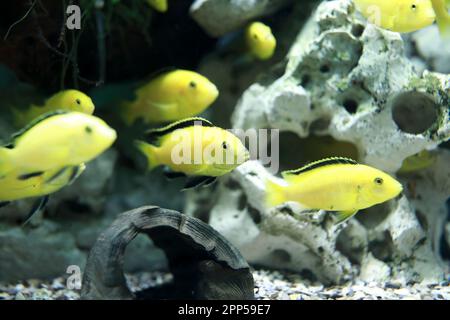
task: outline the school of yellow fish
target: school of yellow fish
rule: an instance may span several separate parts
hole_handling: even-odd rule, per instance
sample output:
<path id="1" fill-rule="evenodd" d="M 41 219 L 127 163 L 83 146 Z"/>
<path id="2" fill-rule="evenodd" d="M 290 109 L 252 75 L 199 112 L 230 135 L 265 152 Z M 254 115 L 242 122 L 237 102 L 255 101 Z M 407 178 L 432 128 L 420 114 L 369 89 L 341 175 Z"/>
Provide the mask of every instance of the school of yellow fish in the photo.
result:
<path id="1" fill-rule="evenodd" d="M 163 165 L 165 175 L 169 178 L 185 177 L 187 181 L 185 187 L 191 188 L 208 185 L 250 159 L 250 154 L 238 137 L 203 118 L 196 117 L 214 104 L 220 94 L 218 88 L 205 76 L 189 70 L 176 69 L 161 73 L 136 88 L 133 101 L 118 102 L 117 113 L 126 125 L 130 126 L 140 121 L 145 125 L 166 124 L 159 128 L 149 128 L 144 135 L 134 140 L 134 146 L 145 159 L 149 171 Z M 71 89 L 58 92 L 46 99 L 43 105 L 31 105 L 26 109 L 12 109 L 14 124 L 21 130 L 13 136 L 10 143 L 0 148 L 0 206 L 25 198 L 38 198 L 27 219 L 44 208 L 49 195 L 69 185 L 83 173 L 87 163 L 96 158 L 112 146 L 117 137 L 116 131 L 99 118 L 93 115 L 95 106 L 91 98 L 81 91 Z M 281 205 L 287 202 L 295 202 L 305 209 L 323 210 L 336 212 L 337 222 L 342 222 L 361 210 L 397 197 L 403 190 L 402 185 L 393 177 L 375 168 L 357 163 L 350 158 L 332 157 L 313 162 L 299 169 L 283 172 L 283 180 L 266 180 L 266 204 L 268 208 Z M 353 0 L 356 7 L 367 20 L 381 28 L 397 32 L 412 32 L 428 26 L 436 22 L 443 37 L 450 35 L 449 0 Z M 272 58 L 276 50 L 277 42 L 271 28 L 262 22 L 256 21 L 246 26 L 244 31 L 245 51 L 256 60 L 266 60 Z M 405 160 L 399 173 L 408 173 L 423 169 L 432 164 L 434 160 L 432 153 L 424 151 Z M 145 0 L 154 10 L 164 13 L 169 10 L 168 0 Z"/>

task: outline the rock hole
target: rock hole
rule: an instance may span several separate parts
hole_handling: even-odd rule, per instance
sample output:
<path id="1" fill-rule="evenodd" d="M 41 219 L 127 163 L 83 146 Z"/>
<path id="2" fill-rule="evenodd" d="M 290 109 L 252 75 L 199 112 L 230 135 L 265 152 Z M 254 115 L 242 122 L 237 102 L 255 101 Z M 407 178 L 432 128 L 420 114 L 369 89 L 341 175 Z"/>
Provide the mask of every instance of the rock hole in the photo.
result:
<path id="1" fill-rule="evenodd" d="M 322 65 L 320 68 L 320 72 L 323 73 L 329 73 L 330 71 L 330 66 L 326 64 Z"/>
<path id="2" fill-rule="evenodd" d="M 351 31 L 352 35 L 358 38 L 361 37 L 365 29 L 365 26 L 361 24 L 354 24 L 352 27 Z"/>
<path id="3" fill-rule="evenodd" d="M 248 213 L 254 222 L 256 224 L 262 223 L 261 222 L 262 218 L 260 212 L 256 209 L 249 205 L 247 205 L 247 209 Z"/>
<path id="4" fill-rule="evenodd" d="M 419 223 L 421 226 L 423 230 L 428 230 L 428 222 L 426 218 L 426 216 L 422 211 L 418 210 L 416 210 L 415 213 Z"/>
<path id="5" fill-rule="evenodd" d="M 369 250 L 373 255 L 373 256 L 379 260 L 386 262 L 388 262 L 392 260 L 394 250 L 392 249 L 394 248 L 392 238 L 389 232 L 385 231 L 384 233 L 380 234 L 378 238 L 374 240 L 369 243 Z"/>
<path id="6" fill-rule="evenodd" d="M 366 247 L 367 243 L 359 239 L 355 238 L 355 236 L 352 232 L 352 228 L 355 228 L 351 225 L 349 225 L 340 232 L 337 238 L 336 243 L 336 249 L 343 255 L 349 259 L 352 264 L 360 265 L 366 253 Z"/>
<path id="7" fill-rule="evenodd" d="M 281 264 L 290 263 L 292 259 L 291 256 L 286 250 L 282 249 L 275 249 L 275 250 L 271 252 L 270 257 L 271 260 L 278 264 Z"/>
<path id="8" fill-rule="evenodd" d="M 419 92 L 407 92 L 399 95 L 393 100 L 392 115 L 393 119 L 399 129 L 406 133 L 415 134 L 420 134 L 431 128 L 436 122 L 438 118 L 438 106 L 434 100 L 427 94 Z"/>
<path id="9" fill-rule="evenodd" d="M 228 189 L 233 190 L 237 190 L 241 189 L 241 185 L 236 180 L 229 178 L 225 183 L 225 185 Z"/>
<path id="10" fill-rule="evenodd" d="M 246 208 L 247 204 L 247 197 L 244 193 L 239 197 L 238 204 L 238 208 L 236 208 L 240 211 L 244 210 Z"/>
<path id="11" fill-rule="evenodd" d="M 314 283 L 318 281 L 318 279 L 314 273 L 309 269 L 304 268 L 306 269 L 302 269 L 299 273 L 301 277 L 310 281 Z"/>
<path id="12" fill-rule="evenodd" d="M 322 133 L 328 129 L 331 121 L 329 118 L 321 118 L 312 122 L 310 126 L 310 132 L 313 133 Z"/>
<path id="13" fill-rule="evenodd" d="M 306 74 L 302 76 L 301 80 L 300 85 L 305 88 L 310 84 L 311 80 L 311 78 L 309 74 Z"/>
<path id="14" fill-rule="evenodd" d="M 343 102 L 343 106 L 347 111 L 348 113 L 353 114 L 357 112 L 358 108 L 358 102 L 352 99 L 345 99 Z"/>
<path id="15" fill-rule="evenodd" d="M 363 224 L 366 228 L 371 229 L 375 227 L 388 217 L 391 211 L 392 207 L 392 200 L 384 203 L 359 211 L 356 216 L 357 220 Z"/>

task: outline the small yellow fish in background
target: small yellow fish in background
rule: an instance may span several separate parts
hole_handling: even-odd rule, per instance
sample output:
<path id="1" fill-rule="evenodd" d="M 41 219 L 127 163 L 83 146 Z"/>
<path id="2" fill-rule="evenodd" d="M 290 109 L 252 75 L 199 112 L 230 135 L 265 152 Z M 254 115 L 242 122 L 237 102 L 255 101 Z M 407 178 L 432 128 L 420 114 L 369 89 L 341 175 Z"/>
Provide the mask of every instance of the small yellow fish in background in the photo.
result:
<path id="1" fill-rule="evenodd" d="M 450 17 L 447 10 L 448 0 L 353 0 L 358 10 L 367 18 L 369 22 L 374 24 L 382 28 L 396 32 L 407 33 L 419 30 L 431 25 L 436 21 L 440 28 L 441 34 L 448 35 L 450 30 Z"/>
<path id="2" fill-rule="evenodd" d="M 398 171 L 398 173 L 409 173 L 418 171 L 429 167 L 435 163 L 437 156 L 436 154 L 431 152 L 427 150 L 424 150 L 420 152 L 407 158 L 403 161 L 402 166 Z"/>
<path id="3" fill-rule="evenodd" d="M 275 51 L 277 43 L 276 39 L 274 36 L 270 27 L 260 22 L 253 22 L 246 28 L 245 35 L 245 39 L 247 47 L 251 55 L 257 59 L 262 60 L 266 60 L 270 59 L 273 55 Z"/>
<path id="4" fill-rule="evenodd" d="M 45 101 L 44 106 L 37 106 L 33 105 L 28 109 L 24 111 L 16 109 L 12 109 L 15 120 L 15 125 L 18 127 L 22 127 L 26 125 L 36 118 L 46 113 L 58 110 L 75 111 L 85 113 L 90 115 L 94 113 L 95 107 L 90 97 L 83 93 L 77 90 L 73 90 L 64 90 L 55 94 Z"/>
<path id="5" fill-rule="evenodd" d="M 159 166 L 166 166 L 165 175 L 169 178 L 173 178 L 185 176 L 189 178 L 185 188 L 190 188 L 213 183 L 217 177 L 227 174 L 249 159 L 249 153 L 240 140 L 234 135 L 226 130 L 216 127 L 210 122 L 201 118 L 189 118 L 174 123 L 160 129 L 150 130 L 146 133 L 145 141 L 136 141 L 135 145 L 146 158 L 150 170 Z"/>
<path id="6" fill-rule="evenodd" d="M 449 12 L 450 6 L 450 0 L 431 0 L 433 7 L 434 10 L 436 14 L 436 21 L 439 28 L 440 32 L 444 37 L 449 38 L 450 36 L 450 16 Z"/>
<path id="7" fill-rule="evenodd" d="M 147 3 L 154 9 L 159 12 L 161 12 L 163 13 L 168 11 L 168 0 L 147 0 Z"/>
<path id="8" fill-rule="evenodd" d="M 0 148 L 0 176 L 7 176 L 11 171 L 23 175 L 70 166 L 76 166 L 94 159 L 111 146 L 116 139 L 116 132 L 101 119 L 97 117 L 78 112 L 57 111 L 42 116 L 13 136 L 12 144 Z"/>
<path id="9" fill-rule="evenodd" d="M 0 207 L 6 206 L 14 201 L 30 198 L 37 198 L 37 200 L 28 214 L 24 224 L 28 222 L 32 216 L 43 209 L 48 201 L 50 195 L 71 184 L 80 176 L 85 169 L 85 163 L 77 166 L 60 168 L 42 172 L 36 172 L 28 174 L 22 174 L 17 171 L 11 171 L 8 175 L 0 177 Z"/>
<path id="10" fill-rule="evenodd" d="M 121 115 L 125 122 L 129 125 L 133 124 L 136 120 L 142 119 L 145 124 L 157 123 L 164 123 L 171 122 L 194 116 L 199 114 L 209 107 L 217 98 L 219 94 L 218 88 L 205 77 L 195 72 L 186 70 L 175 70 L 161 74 L 136 90 L 136 99 L 132 102 L 125 102 L 121 107 Z"/>
<path id="11" fill-rule="evenodd" d="M 296 170 L 282 172 L 286 185 L 281 185 L 269 180 L 266 185 L 266 199 L 268 207 L 273 207 L 288 201 L 294 201 L 308 209 L 333 211 L 337 211 L 337 221 L 341 222 L 353 216 L 358 211 L 392 199 L 401 193 L 403 189 L 399 182 L 387 174 L 377 169 L 364 165 L 359 164 L 352 159 L 342 158 L 329 158 L 314 162 Z"/>

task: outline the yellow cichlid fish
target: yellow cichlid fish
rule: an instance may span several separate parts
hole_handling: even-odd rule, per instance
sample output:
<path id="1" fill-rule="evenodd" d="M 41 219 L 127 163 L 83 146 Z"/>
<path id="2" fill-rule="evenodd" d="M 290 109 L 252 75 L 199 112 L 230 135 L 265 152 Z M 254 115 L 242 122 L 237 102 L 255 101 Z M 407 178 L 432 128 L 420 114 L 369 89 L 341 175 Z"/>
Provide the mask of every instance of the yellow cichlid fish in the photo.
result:
<path id="1" fill-rule="evenodd" d="M 168 11 L 168 0 L 147 0 L 147 3 L 154 9 L 160 12 L 164 12 L 163 13 Z"/>
<path id="2" fill-rule="evenodd" d="M 445 35 L 449 35 L 450 25 L 450 17 L 447 10 L 448 0 L 353 0 L 358 10 L 367 18 L 369 22 L 374 24 L 382 28 L 396 32 L 407 33 L 419 30 L 431 25 L 436 21 L 440 28 L 441 33 Z"/>
<path id="3" fill-rule="evenodd" d="M 124 103 L 121 107 L 121 114 L 126 123 L 130 125 L 134 123 L 137 119 L 141 119 L 146 123 L 162 123 L 175 121 L 194 116 L 199 114 L 209 107 L 217 98 L 219 93 L 217 87 L 206 78 L 199 74 L 191 71 L 183 70 L 175 70 L 161 74 L 136 91 L 136 101 Z"/>
<path id="4" fill-rule="evenodd" d="M 260 22 L 252 22 L 247 28 L 245 32 L 245 39 L 247 47 L 252 56 L 260 60 L 266 60 L 270 59 L 273 55 L 275 51 L 277 43 L 276 39 L 274 36 L 270 27 Z"/>
<path id="5" fill-rule="evenodd" d="M 427 150 L 424 150 L 420 152 L 407 158 L 403 161 L 402 166 L 397 173 L 409 173 L 418 171 L 429 167 L 434 164 L 437 158 L 437 155 Z"/>
<path id="6" fill-rule="evenodd" d="M 36 172 L 28 174 L 23 174 L 16 170 L 9 173 L 8 175 L 0 177 L 0 208 L 14 201 L 29 198 L 38 198 L 26 219 L 25 223 L 28 222 L 33 215 L 43 209 L 48 200 L 50 194 L 52 194 L 69 185 L 78 178 L 85 169 L 85 164 L 79 164 L 81 165 L 70 167 L 65 167 L 42 172 Z"/>
<path id="7" fill-rule="evenodd" d="M 97 117 L 78 112 L 57 111 L 43 116 L 37 119 L 21 131 L 13 136 L 12 144 L 0 148 L 0 176 L 5 176 L 12 172 L 24 175 L 39 172 L 70 166 L 77 166 L 93 159 L 110 147 L 116 139 L 116 132 L 101 119 Z"/>
<path id="8" fill-rule="evenodd" d="M 15 125 L 18 127 L 22 127 L 26 125 L 36 118 L 46 113 L 52 112 L 57 110 L 76 111 L 92 115 L 95 109 L 94 104 L 89 96 L 77 90 L 65 90 L 55 94 L 45 101 L 44 106 L 37 106 L 33 105 L 28 109 L 24 111 L 13 109 L 13 112 L 15 120 Z"/>
<path id="9" fill-rule="evenodd" d="M 281 185 L 269 180 L 267 181 L 266 200 L 269 207 L 276 206 L 288 201 L 294 201 L 309 209 L 333 211 L 338 211 L 338 222 L 341 222 L 353 216 L 359 210 L 367 208 L 394 198 L 402 192 L 402 185 L 396 180 L 387 174 L 377 169 L 364 165 L 359 164 L 352 159 L 342 158 L 329 158 L 314 162 L 296 170 L 283 172 L 282 175 L 287 185 Z"/>
<path id="10" fill-rule="evenodd" d="M 135 145 L 146 157 L 150 170 L 158 166 L 166 166 L 165 176 L 172 178 L 183 176 L 189 177 L 186 189 L 214 182 L 216 178 L 230 172 L 238 166 L 249 159 L 249 153 L 240 140 L 234 135 L 226 130 L 213 126 L 211 122 L 201 118 L 189 118 L 159 129 L 148 131 L 144 141 L 136 141 Z"/>

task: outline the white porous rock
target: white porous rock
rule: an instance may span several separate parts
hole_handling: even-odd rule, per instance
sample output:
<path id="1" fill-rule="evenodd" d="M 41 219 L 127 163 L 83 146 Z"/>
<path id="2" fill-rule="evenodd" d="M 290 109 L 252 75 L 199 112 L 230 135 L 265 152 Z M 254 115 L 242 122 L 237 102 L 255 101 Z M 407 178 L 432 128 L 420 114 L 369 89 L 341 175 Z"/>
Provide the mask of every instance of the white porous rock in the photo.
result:
<path id="1" fill-rule="evenodd" d="M 450 73 L 450 43 L 444 36 L 440 35 L 437 25 L 434 25 L 412 34 L 412 39 L 417 53 L 434 71 L 447 74 Z"/>
<path id="2" fill-rule="evenodd" d="M 389 280 L 390 274 L 390 267 L 385 263 L 373 257 L 373 256 L 370 252 L 365 258 L 362 264 L 360 275 L 360 279 L 366 282 L 384 283 Z"/>
<path id="3" fill-rule="evenodd" d="M 211 36 L 218 37 L 242 27 L 246 23 L 253 19 L 265 16 L 270 14 L 290 3 L 293 0 L 196 0 L 192 5 L 190 9 L 190 13 L 194 20 Z"/>
<path id="4" fill-rule="evenodd" d="M 446 203 L 450 190 L 449 151 L 439 146 L 450 138 L 449 109 L 450 76 L 426 71 L 419 74 L 405 54 L 401 35 L 366 24 L 350 0 L 322 2 L 300 33 L 286 58 L 286 72 L 270 83 L 266 81 L 253 84 L 242 96 L 236 107 L 232 120 L 233 127 L 243 129 L 275 128 L 296 134 L 300 139 L 328 135 L 336 140 L 349 142 L 357 148 L 359 161 L 385 171 L 393 175 L 402 165 L 404 159 L 425 149 L 437 154 L 437 161 L 426 169 L 396 177 L 403 183 L 404 191 L 401 196 L 388 202 L 363 210 L 347 222 L 336 225 L 332 214 L 321 211 L 305 213 L 298 205 L 288 203 L 270 210 L 265 206 L 265 180 L 278 179 L 257 161 L 247 162 L 219 182 L 214 192 L 202 191 L 200 195 L 187 194 L 186 213 L 201 217 L 234 243 L 252 264 L 292 270 L 329 284 L 360 279 L 381 282 L 389 278 L 401 283 L 422 282 L 429 283 L 443 280 L 446 268 L 440 251 L 447 213 Z M 289 149 L 280 149 L 280 160 L 293 160 L 296 145 L 289 145 Z"/>

